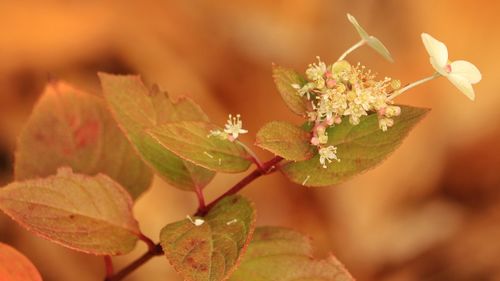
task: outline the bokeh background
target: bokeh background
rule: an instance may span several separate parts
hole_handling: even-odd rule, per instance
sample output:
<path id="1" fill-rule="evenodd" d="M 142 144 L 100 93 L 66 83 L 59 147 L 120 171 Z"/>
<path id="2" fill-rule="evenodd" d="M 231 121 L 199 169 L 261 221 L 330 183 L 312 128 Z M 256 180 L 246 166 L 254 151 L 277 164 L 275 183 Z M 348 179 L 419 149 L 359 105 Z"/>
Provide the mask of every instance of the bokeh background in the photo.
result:
<path id="1" fill-rule="evenodd" d="M 228 113 L 242 113 L 245 127 L 251 131 L 242 139 L 252 144 L 255 131 L 270 120 L 300 121 L 285 106 L 274 87 L 271 75 L 271 62 L 302 70 L 319 55 L 326 61 L 332 62 L 347 48 L 357 41 L 357 35 L 344 16 L 349 11 L 373 34 L 380 38 L 392 52 L 396 62 L 390 65 L 369 48 L 363 48 L 348 58 L 353 62 L 359 61 L 384 76 L 392 76 L 406 83 L 429 75 L 432 70 L 420 39 L 420 32 L 428 32 L 448 45 L 451 59 L 466 59 L 476 64 L 483 73 L 483 81 L 474 87 L 478 98 L 472 103 L 444 79 L 433 81 L 402 96 L 399 103 L 432 108 L 432 112 L 410 135 L 401 147 L 380 166 L 343 184 L 330 188 L 310 189 L 291 184 L 278 173 L 255 182 L 242 193 L 254 200 L 259 211 L 258 224 L 289 226 L 311 236 L 318 258 L 332 252 L 341 260 L 358 280 L 463 281 L 500 280 L 500 78 L 498 74 L 500 38 L 497 34 L 500 29 L 500 2 L 481 0 L 402 1 L 398 0 L 328 0 L 180 1 L 158 0 L 128 1 L 16 1 L 0 0 L 0 185 L 12 181 L 12 164 L 16 138 L 46 82 L 53 78 L 65 80 L 82 89 L 100 94 L 96 71 L 140 74 L 148 81 L 157 83 L 174 96 L 188 95 L 197 100 L 216 122 L 223 124 Z M 0 214 L 0 241 L 14 245 L 29 257 L 41 271 L 46 281 L 71 281 L 102 280 L 103 264 L 102 259 L 73 252 L 31 235 Z M 167 223 L 183 218 L 195 209 L 196 201 L 193 194 L 177 190 L 156 179 L 153 186 L 136 204 L 135 212 L 145 233 L 156 239 L 161 228 Z M 158 257 L 130 276 L 128 280 L 180 280 L 164 258 Z M 207 198 L 215 198 L 243 175 L 219 175 L 206 190 Z M 132 254 L 114 259 L 118 268 L 142 253 L 146 248 L 141 244 Z M 263 158 L 271 157 L 266 152 L 258 151 Z"/>

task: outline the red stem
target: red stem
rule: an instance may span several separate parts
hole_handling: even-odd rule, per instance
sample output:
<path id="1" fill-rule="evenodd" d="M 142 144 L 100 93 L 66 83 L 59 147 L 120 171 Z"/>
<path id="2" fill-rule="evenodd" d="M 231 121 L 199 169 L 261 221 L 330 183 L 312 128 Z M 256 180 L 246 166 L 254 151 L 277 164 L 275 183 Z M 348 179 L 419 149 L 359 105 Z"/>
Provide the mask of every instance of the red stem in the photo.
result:
<path id="1" fill-rule="evenodd" d="M 141 232 L 138 236 L 139 239 L 143 241 L 143 242 L 147 244 L 148 248 L 149 251 L 153 251 L 156 246 L 154 242 L 150 238 L 146 236 L 142 233 Z"/>
<path id="2" fill-rule="evenodd" d="M 113 264 L 112 260 L 110 256 L 104 256 L 105 269 L 106 273 L 106 278 L 112 277 L 114 273 Z"/>
<path id="3" fill-rule="evenodd" d="M 263 175 L 271 173 L 276 170 L 276 165 L 284 158 L 277 156 L 264 163 L 223 194 L 203 208 L 199 208 L 195 215 L 197 216 L 204 215 L 215 205 L 222 199 L 227 196 L 232 195 L 237 193 L 251 182 Z M 111 276 L 106 277 L 105 281 L 119 281 L 121 280 L 155 256 L 163 255 L 163 250 L 160 244 L 155 244 L 147 237 L 141 234 L 139 238 L 148 244 L 149 250 L 139 258 L 115 274 Z"/>
<path id="4" fill-rule="evenodd" d="M 154 248 L 149 250 L 139 258 L 120 271 L 115 274 L 111 276 L 106 277 L 105 281 L 117 281 L 122 280 L 128 275 L 148 261 L 155 256 L 163 255 L 163 251 L 161 245 L 157 244 Z"/>
<path id="5" fill-rule="evenodd" d="M 198 210 L 201 210 L 206 211 L 207 206 L 206 205 L 204 195 L 202 189 L 197 186 L 196 185 L 195 192 L 197 196 L 199 205 Z"/>
<path id="6" fill-rule="evenodd" d="M 261 176 L 268 174 L 275 170 L 275 165 L 280 162 L 284 158 L 277 156 L 264 163 L 244 178 L 223 194 L 206 206 L 205 210 L 198 209 L 195 215 L 197 216 L 204 215 L 215 205 L 221 200 L 225 197 L 231 195 L 235 194 L 245 187 L 250 183 Z"/>

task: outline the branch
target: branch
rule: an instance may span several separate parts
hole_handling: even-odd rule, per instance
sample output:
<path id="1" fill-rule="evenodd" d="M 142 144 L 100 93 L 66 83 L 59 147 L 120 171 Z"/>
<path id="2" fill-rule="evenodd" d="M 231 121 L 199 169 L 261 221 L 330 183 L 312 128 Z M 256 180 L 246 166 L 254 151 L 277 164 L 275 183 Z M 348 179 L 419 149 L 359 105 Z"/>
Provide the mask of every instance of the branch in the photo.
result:
<path id="1" fill-rule="evenodd" d="M 256 179 L 263 175 L 269 174 L 276 170 L 276 165 L 284 158 L 277 156 L 264 163 L 223 194 L 207 205 L 199 208 L 195 214 L 197 216 L 203 216 L 222 199 L 227 196 L 232 195 L 237 193 L 250 183 Z M 106 278 L 104 281 L 119 281 L 121 280 L 138 268 L 155 256 L 163 255 L 163 250 L 160 244 L 156 244 L 151 247 L 151 242 L 146 242 L 146 240 L 141 238 L 144 241 L 150 246 L 148 251 L 136 260 L 115 274 Z"/>
<path id="2" fill-rule="evenodd" d="M 232 195 L 237 193 L 253 181 L 263 175 L 269 174 L 275 170 L 275 165 L 279 163 L 284 158 L 277 156 L 264 163 L 259 167 L 240 181 L 227 191 L 216 199 L 210 203 L 203 209 L 199 209 L 195 214 L 197 216 L 202 216 L 206 214 L 210 209 L 226 196 Z"/>
<path id="3" fill-rule="evenodd" d="M 163 250 L 160 244 L 156 244 L 154 248 L 150 249 L 144 254 L 139 258 L 112 276 L 105 278 L 104 281 L 117 281 L 121 280 L 148 261 L 155 256 L 163 255 Z"/>

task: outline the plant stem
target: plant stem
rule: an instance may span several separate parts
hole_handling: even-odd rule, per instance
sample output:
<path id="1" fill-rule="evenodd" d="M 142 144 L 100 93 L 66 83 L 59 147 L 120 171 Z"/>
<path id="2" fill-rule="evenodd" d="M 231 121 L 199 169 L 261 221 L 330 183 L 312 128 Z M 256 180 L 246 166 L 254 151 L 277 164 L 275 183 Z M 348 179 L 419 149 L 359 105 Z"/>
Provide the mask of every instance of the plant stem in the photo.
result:
<path id="1" fill-rule="evenodd" d="M 153 249 L 150 249 L 144 254 L 139 258 L 121 270 L 115 274 L 111 276 L 106 277 L 105 281 L 117 281 L 122 280 L 128 275 L 148 261 L 154 256 L 158 256 L 163 254 L 163 250 L 160 244 L 156 244 Z"/>
<path id="2" fill-rule="evenodd" d="M 366 43 L 366 41 L 362 39 L 347 50 L 341 55 L 337 61 L 339 61 L 343 60 L 352 52 L 358 48 L 362 46 Z"/>
<path id="3" fill-rule="evenodd" d="M 275 170 L 278 163 L 284 159 L 281 157 L 277 156 L 263 164 L 248 175 L 219 197 L 207 205 L 202 209 L 199 208 L 195 215 L 196 216 L 204 215 L 205 214 L 222 199 L 227 196 L 232 195 L 237 193 L 250 183 L 261 176 L 269 174 Z M 136 260 L 115 274 L 113 275 L 108 275 L 104 281 L 119 281 L 124 279 L 128 275 L 155 256 L 163 255 L 163 250 L 160 244 L 155 244 L 147 237 L 141 234 L 140 239 L 147 243 L 149 247 L 148 251 Z"/>
<path id="4" fill-rule="evenodd" d="M 198 201 L 199 207 L 198 205 L 198 210 L 204 210 L 206 209 L 206 205 L 204 196 L 203 192 L 200 187 L 196 186 L 195 190 L 196 196 L 197 194 Z"/>
<path id="5" fill-rule="evenodd" d="M 104 256 L 105 269 L 106 273 L 106 278 L 113 276 L 114 272 L 112 260 L 110 256 Z"/>
<path id="6" fill-rule="evenodd" d="M 156 246 L 153 240 L 146 236 L 141 232 L 140 234 L 139 232 L 138 238 L 143 241 L 143 242 L 147 244 L 149 250 L 151 250 L 155 248 Z"/>
<path id="7" fill-rule="evenodd" d="M 225 197 L 231 195 L 238 193 L 242 189 L 250 183 L 261 176 L 271 173 L 275 169 L 275 165 L 279 163 L 284 158 L 277 156 L 264 163 L 261 168 L 258 168 L 244 178 L 223 194 L 206 206 L 205 211 L 198 210 L 195 215 L 197 216 L 204 215 L 215 205 L 221 200 Z"/>
<path id="8" fill-rule="evenodd" d="M 263 164 L 262 163 L 255 153 L 246 145 L 242 142 L 238 141 L 236 141 L 251 157 L 252 162 L 254 162 L 256 166 L 260 169 L 262 169 Z"/>
<path id="9" fill-rule="evenodd" d="M 402 94 L 402 93 L 411 89 L 417 86 L 432 80 L 437 78 L 441 76 L 442 75 L 436 72 L 433 75 L 414 82 L 409 84 L 404 87 L 400 89 L 395 91 L 395 92 L 387 98 L 390 100 L 391 100 Z"/>

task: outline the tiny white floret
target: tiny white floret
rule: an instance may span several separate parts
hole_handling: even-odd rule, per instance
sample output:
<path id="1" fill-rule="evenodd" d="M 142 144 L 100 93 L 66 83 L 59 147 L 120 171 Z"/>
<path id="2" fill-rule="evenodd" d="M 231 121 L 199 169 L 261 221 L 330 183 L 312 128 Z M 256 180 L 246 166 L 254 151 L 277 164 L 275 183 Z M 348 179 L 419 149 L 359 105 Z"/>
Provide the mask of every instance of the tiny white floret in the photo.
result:
<path id="1" fill-rule="evenodd" d="M 337 147 L 333 146 L 327 146 L 329 147 L 324 147 L 319 149 L 319 153 L 320 157 L 319 161 L 323 168 L 327 168 L 326 162 L 331 163 L 333 159 L 334 160 L 340 162 L 340 158 L 339 160 L 336 154 L 337 152 Z"/>
<path id="2" fill-rule="evenodd" d="M 225 224 L 227 225 L 230 225 L 235 223 L 239 220 L 236 219 L 234 219 L 229 221 Z"/>
<path id="3" fill-rule="evenodd" d="M 440 74 L 445 77 L 465 95 L 471 100 L 475 100 L 475 94 L 472 85 L 477 83 L 482 79 L 482 75 L 476 66 L 468 61 L 460 60 L 450 62 L 448 58 L 448 50 L 445 44 L 426 33 L 422 33 L 421 35 L 423 43 L 430 57 L 430 62 L 434 69 Z"/>
<path id="4" fill-rule="evenodd" d="M 228 120 L 225 126 L 224 132 L 229 135 L 228 138 L 231 142 L 237 139 L 240 134 L 244 134 L 249 132 L 248 131 L 242 128 L 242 123 L 240 114 L 237 114 L 235 118 L 230 114 L 228 118 Z"/>

